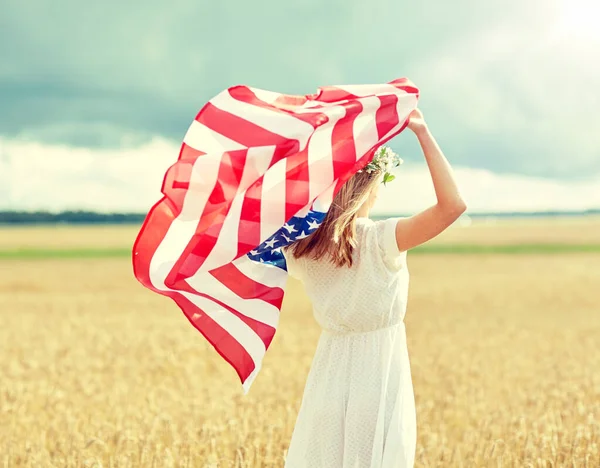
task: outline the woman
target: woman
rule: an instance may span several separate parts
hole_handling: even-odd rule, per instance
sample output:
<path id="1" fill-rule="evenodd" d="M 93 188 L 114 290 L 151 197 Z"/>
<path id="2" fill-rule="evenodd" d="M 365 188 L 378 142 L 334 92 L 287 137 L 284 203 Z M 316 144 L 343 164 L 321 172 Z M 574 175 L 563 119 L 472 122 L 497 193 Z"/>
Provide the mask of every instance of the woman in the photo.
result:
<path id="1" fill-rule="evenodd" d="M 307 381 L 301 406 L 286 459 L 286 468 L 374 468 L 413 467 L 416 444 L 416 414 L 404 324 L 409 280 L 406 258 L 407 251 L 437 236 L 455 221 L 467 208 L 455 183 L 451 168 L 430 132 L 420 111 L 414 110 L 407 126 L 418 138 L 430 171 L 437 199 L 435 205 L 413 216 L 373 222 L 368 217 L 383 179 L 389 180 L 381 158 L 375 157 L 365 170 L 358 172 L 341 188 L 321 225 L 312 235 L 293 244 L 284 251 L 289 273 L 302 281 L 313 306 L 316 319 L 323 329 Z"/>

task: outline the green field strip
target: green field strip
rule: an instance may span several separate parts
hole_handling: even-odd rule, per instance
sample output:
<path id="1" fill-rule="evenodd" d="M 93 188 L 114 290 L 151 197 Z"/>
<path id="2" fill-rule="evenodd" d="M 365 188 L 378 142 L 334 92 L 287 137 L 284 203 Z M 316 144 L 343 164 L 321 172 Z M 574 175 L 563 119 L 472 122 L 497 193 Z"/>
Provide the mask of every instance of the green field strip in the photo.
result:
<path id="1" fill-rule="evenodd" d="M 417 247 L 410 251 L 411 254 L 542 254 L 573 253 L 600 252 L 600 244 L 517 244 L 493 245 L 471 244 L 430 244 Z"/>
<path id="2" fill-rule="evenodd" d="M 600 253 L 600 244 L 525 244 L 503 245 L 459 244 L 426 244 L 410 250 L 410 254 L 547 254 L 570 253 Z M 112 248 L 50 249 L 25 248 L 19 249 L 0 250 L 0 259 L 82 259 L 105 258 L 125 258 L 131 256 L 131 248 Z"/>

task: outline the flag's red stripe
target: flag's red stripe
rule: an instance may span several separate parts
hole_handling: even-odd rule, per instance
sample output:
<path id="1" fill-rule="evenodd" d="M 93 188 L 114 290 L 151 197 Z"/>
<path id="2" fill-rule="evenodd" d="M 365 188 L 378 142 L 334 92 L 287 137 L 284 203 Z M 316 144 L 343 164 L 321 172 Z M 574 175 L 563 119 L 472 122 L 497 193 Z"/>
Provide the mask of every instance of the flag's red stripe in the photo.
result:
<path id="1" fill-rule="evenodd" d="M 379 97 L 381 103 L 380 107 L 377 111 L 375 117 L 376 124 L 379 140 L 383 139 L 392 129 L 398 125 L 399 121 L 397 110 L 398 97 L 395 95 L 388 95 Z"/>
<path id="2" fill-rule="evenodd" d="M 194 304 L 181 294 L 175 293 L 164 294 L 172 298 L 178 305 L 192 325 L 201 333 L 214 348 L 236 371 L 243 384 L 248 377 L 252 373 L 256 366 L 252 358 L 243 346 L 224 329 L 217 323 Z"/>
<path id="3" fill-rule="evenodd" d="M 160 291 L 156 290 L 151 282 L 149 269 L 152 258 L 167 232 L 171 223 L 175 217 L 166 198 L 163 198 L 151 208 L 135 241 L 132 254 L 132 260 L 135 277 L 146 287 L 160 293 Z"/>
<path id="4" fill-rule="evenodd" d="M 309 197 L 310 193 L 309 186 L 308 149 L 306 146 L 303 150 L 291 156 L 286 159 L 286 181 L 285 220 L 286 222 L 300 210 L 306 206 L 309 202 Z"/>
<path id="5" fill-rule="evenodd" d="M 233 263 L 231 263 L 210 272 L 214 277 L 240 297 L 244 299 L 260 299 L 280 309 L 284 296 L 284 289 L 276 287 L 270 287 L 258 282 L 242 273 Z"/>
<path id="6" fill-rule="evenodd" d="M 217 299 L 198 291 L 198 295 L 212 300 L 221 307 L 225 309 L 240 319 L 254 331 L 264 344 L 266 350 L 269 346 L 274 336 L 276 329 L 264 323 L 255 320 L 242 314 L 238 311 Z"/>
<path id="7" fill-rule="evenodd" d="M 399 78 L 388 83 L 392 85 L 399 89 L 404 91 L 409 94 L 414 94 L 418 99 L 419 95 L 419 91 L 417 87 L 409 80 L 405 78 Z"/>
<path id="8" fill-rule="evenodd" d="M 346 115 L 335 123 L 332 134 L 332 150 L 333 174 L 334 180 L 346 175 L 355 164 L 356 160 L 356 149 L 354 139 L 353 126 L 355 120 L 362 111 L 363 107 L 361 103 L 356 100 L 345 105 L 346 111 Z"/>
<path id="9" fill-rule="evenodd" d="M 209 101 L 195 119 L 211 130 L 220 134 L 247 147 L 253 147 L 275 145 L 293 148 L 292 142 L 287 138 L 272 132 L 249 121 L 231 112 L 215 107 Z"/>
<path id="10" fill-rule="evenodd" d="M 208 299 L 230 312 L 241 320 L 258 335 L 265 345 L 265 349 L 268 347 L 275 333 L 275 328 L 262 322 L 253 319 L 247 316 L 216 298 L 211 296 L 208 291 L 207 293 L 198 291 L 193 288 L 186 282 L 182 281 L 177 286 L 178 290 Z"/>
<path id="11" fill-rule="evenodd" d="M 179 160 L 191 161 L 195 161 L 198 157 L 206 154 L 205 152 L 195 149 L 183 142 L 180 152 Z"/>
<path id="12" fill-rule="evenodd" d="M 245 86 L 237 86 L 229 90 L 231 96 L 238 101 L 268 110 L 272 112 L 280 113 L 298 120 L 310 124 L 314 129 L 328 121 L 328 117 L 317 109 L 312 112 L 306 113 L 294 113 L 293 111 L 302 105 L 308 99 L 300 97 L 295 98 L 287 95 L 286 98 L 279 99 L 272 103 L 268 103 L 258 98 L 254 92 L 249 88 Z"/>
<path id="13" fill-rule="evenodd" d="M 257 181 L 250 186 L 245 193 L 240 216 L 240 222 L 238 228 L 238 247 L 237 258 L 246 254 L 260 244 L 261 224 L 260 214 L 262 201 L 261 202 L 262 186 L 264 176 L 260 176 Z"/>
<path id="14" fill-rule="evenodd" d="M 283 158 L 296 153 L 299 149 L 299 141 L 296 139 L 291 139 L 271 132 L 228 111 L 220 109 L 209 103 L 208 102 L 195 119 L 212 130 L 225 136 L 247 147 L 275 146 L 274 154 L 268 167 L 270 167 Z M 263 107 L 269 106 L 267 104 L 256 98 L 256 105 Z"/>

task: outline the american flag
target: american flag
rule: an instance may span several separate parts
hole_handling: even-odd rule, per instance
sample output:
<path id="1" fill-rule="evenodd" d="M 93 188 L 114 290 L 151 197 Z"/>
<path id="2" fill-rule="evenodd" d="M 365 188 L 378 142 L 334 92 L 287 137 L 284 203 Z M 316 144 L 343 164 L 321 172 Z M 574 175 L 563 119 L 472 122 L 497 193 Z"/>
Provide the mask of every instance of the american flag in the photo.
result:
<path id="1" fill-rule="evenodd" d="M 287 278 L 286 263 L 281 248 L 314 232 L 322 221 L 337 191 L 352 175 L 371 160 L 376 149 L 404 129 L 410 113 L 417 106 L 418 90 L 408 79 L 398 79 L 386 84 L 321 87 L 314 95 L 289 95 L 243 86 L 236 86 L 219 93 L 202 108 L 186 133 L 178 159 L 167 171 L 162 186 L 163 197 L 149 211 L 133 248 L 133 264 L 135 277 L 149 289 L 174 300 L 191 323 L 234 368 L 247 392 L 260 369 L 263 358 L 275 334 Z"/>

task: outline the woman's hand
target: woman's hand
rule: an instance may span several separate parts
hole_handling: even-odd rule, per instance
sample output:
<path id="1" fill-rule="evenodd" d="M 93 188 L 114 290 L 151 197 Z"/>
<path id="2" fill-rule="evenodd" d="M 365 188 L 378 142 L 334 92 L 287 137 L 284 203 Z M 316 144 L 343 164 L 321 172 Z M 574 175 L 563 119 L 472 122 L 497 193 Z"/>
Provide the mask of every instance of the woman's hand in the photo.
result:
<path id="1" fill-rule="evenodd" d="M 418 109 L 413 110 L 409 117 L 408 128 L 416 134 L 420 133 L 427 130 L 427 125 L 424 118 L 423 113 Z"/>

